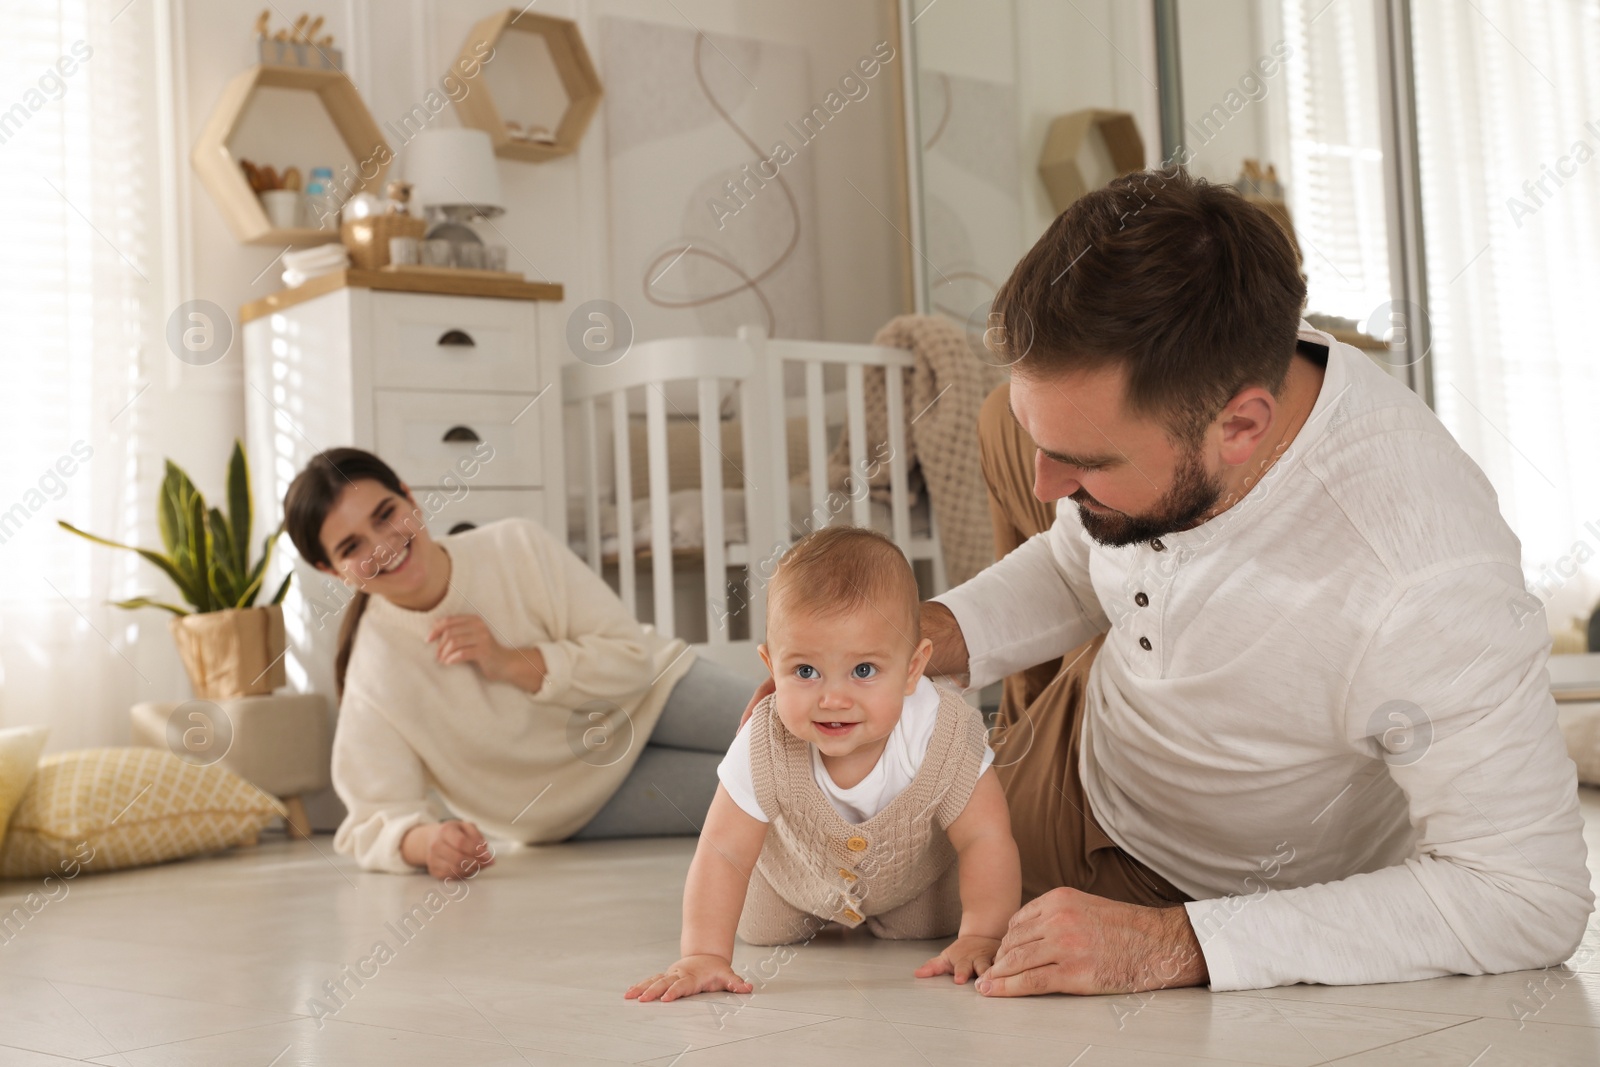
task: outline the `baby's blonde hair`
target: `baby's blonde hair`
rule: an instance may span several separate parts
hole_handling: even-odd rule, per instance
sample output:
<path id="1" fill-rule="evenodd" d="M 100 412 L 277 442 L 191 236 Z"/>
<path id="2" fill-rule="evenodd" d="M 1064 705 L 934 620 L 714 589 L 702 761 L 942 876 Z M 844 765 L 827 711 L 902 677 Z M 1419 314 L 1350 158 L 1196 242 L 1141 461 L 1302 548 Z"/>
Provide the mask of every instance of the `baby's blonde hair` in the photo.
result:
<path id="1" fill-rule="evenodd" d="M 769 590 L 767 609 L 769 628 L 772 618 L 794 613 L 825 617 L 868 609 L 881 613 L 884 625 L 893 627 L 915 648 L 920 641 L 920 597 L 914 573 L 902 550 L 889 538 L 873 530 L 854 526 L 830 526 L 806 535 L 788 549 L 780 559 Z"/>

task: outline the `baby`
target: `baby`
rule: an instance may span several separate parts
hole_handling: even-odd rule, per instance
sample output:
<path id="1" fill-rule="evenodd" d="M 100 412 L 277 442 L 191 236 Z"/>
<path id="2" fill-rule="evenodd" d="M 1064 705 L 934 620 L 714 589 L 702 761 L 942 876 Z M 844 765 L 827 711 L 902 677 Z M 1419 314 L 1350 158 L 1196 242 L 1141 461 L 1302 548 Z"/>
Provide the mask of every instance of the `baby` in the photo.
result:
<path id="1" fill-rule="evenodd" d="M 744 724 L 719 768 L 719 781 L 685 885 L 680 961 L 626 990 L 627 999 L 669 1001 L 707 991 L 751 992 L 753 987 L 731 967 L 735 933 L 750 945 L 783 945 L 811 939 L 829 921 L 891 939 L 957 938 L 914 972 L 918 978 L 949 974 L 960 984 L 987 971 L 1020 900 L 1020 862 L 981 716 L 958 695 L 922 677 L 933 646 L 920 636 L 918 591 L 908 562 L 894 542 L 868 529 L 831 526 L 801 539 L 781 559 L 769 591 L 767 642 L 758 649 L 776 685 Z"/>

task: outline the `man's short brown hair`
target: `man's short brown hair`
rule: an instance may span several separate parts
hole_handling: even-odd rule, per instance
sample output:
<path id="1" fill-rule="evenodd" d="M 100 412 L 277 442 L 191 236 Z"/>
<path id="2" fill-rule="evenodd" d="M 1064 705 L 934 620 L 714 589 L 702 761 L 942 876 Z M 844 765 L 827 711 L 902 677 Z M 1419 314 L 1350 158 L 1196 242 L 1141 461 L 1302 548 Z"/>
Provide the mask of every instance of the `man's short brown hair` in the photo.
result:
<path id="1" fill-rule="evenodd" d="M 914 647 L 920 642 L 920 597 L 913 570 L 901 549 L 891 539 L 871 529 L 843 525 L 826 527 L 802 537 L 781 556 L 768 593 L 768 622 L 779 612 L 825 617 L 865 610 L 873 612 Z"/>
<path id="2" fill-rule="evenodd" d="M 1279 393 L 1290 363 L 1306 291 L 1295 248 L 1277 220 L 1229 186 L 1212 184 L 1176 167 L 1125 175 L 1071 203 L 1019 263 L 993 300 L 989 346 L 1012 364 L 1012 374 L 1028 377 L 1120 366 L 1126 368 L 1126 395 L 1130 413 L 1161 419 L 1176 442 L 1193 443 L 1238 390 L 1255 384 Z"/>

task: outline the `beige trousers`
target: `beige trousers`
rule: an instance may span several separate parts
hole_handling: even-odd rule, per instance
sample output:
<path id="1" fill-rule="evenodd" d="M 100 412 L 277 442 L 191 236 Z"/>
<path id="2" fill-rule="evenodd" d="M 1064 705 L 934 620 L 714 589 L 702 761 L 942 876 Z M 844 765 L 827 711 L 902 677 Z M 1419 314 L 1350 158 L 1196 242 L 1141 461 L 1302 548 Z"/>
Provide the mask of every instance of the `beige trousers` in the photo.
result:
<path id="1" fill-rule="evenodd" d="M 1021 854 L 1024 902 L 1062 885 L 1120 901 L 1156 906 L 1185 902 L 1190 898 L 1115 844 L 1090 812 L 1079 774 L 1083 697 L 1093 659 L 1105 638 L 1101 635 L 1055 660 L 1006 677 L 995 735 L 996 771 L 1007 797 L 1014 836 Z M 1002 384 L 984 401 L 979 420 L 980 449 L 994 527 L 997 559 L 1054 523 L 1054 506 L 1040 501 L 1032 494 L 1035 445 L 1009 412 L 1008 384 Z"/>
<path id="2" fill-rule="evenodd" d="M 952 863 L 938 881 L 912 900 L 880 914 L 868 914 L 862 922 L 875 937 L 892 940 L 924 940 L 954 936 L 960 929 L 961 909 L 957 864 Z M 748 944 L 761 946 L 790 944 L 807 941 L 829 922 L 793 905 L 779 895 L 757 868 L 752 873 L 738 929 L 738 937 Z"/>

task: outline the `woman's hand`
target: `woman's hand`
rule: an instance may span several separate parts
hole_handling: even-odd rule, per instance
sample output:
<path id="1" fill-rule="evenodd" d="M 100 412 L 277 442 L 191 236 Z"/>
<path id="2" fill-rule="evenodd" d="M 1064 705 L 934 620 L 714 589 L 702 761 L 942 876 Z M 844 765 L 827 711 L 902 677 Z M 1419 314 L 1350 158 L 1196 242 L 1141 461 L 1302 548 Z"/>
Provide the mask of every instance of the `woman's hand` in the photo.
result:
<path id="1" fill-rule="evenodd" d="M 753 714 L 758 704 L 766 697 L 775 692 L 775 680 L 769 675 L 756 690 L 741 718 L 739 725 L 741 729 Z"/>
<path id="2" fill-rule="evenodd" d="M 537 649 L 520 649 L 506 647 L 497 641 L 484 619 L 476 615 L 450 615 L 437 620 L 426 639 L 430 643 L 437 641 L 436 658 L 440 664 L 474 663 L 487 680 L 514 684 L 531 692 L 537 692 L 543 683 L 545 668 L 543 656 Z"/>
<path id="3" fill-rule="evenodd" d="M 650 977 L 630 987 L 624 994 L 626 999 L 636 999 L 642 1002 L 656 1000 L 669 1001 L 703 992 L 726 990 L 733 993 L 751 993 L 754 987 L 734 971 L 729 960 L 713 955 L 697 955 L 682 958 L 665 972 Z"/>
<path id="4" fill-rule="evenodd" d="M 495 858 L 485 838 L 473 823 L 461 821 L 420 824 L 411 828 L 401 839 L 401 857 L 412 866 L 425 867 L 434 878 L 470 878 L 483 868 L 493 865 Z"/>

